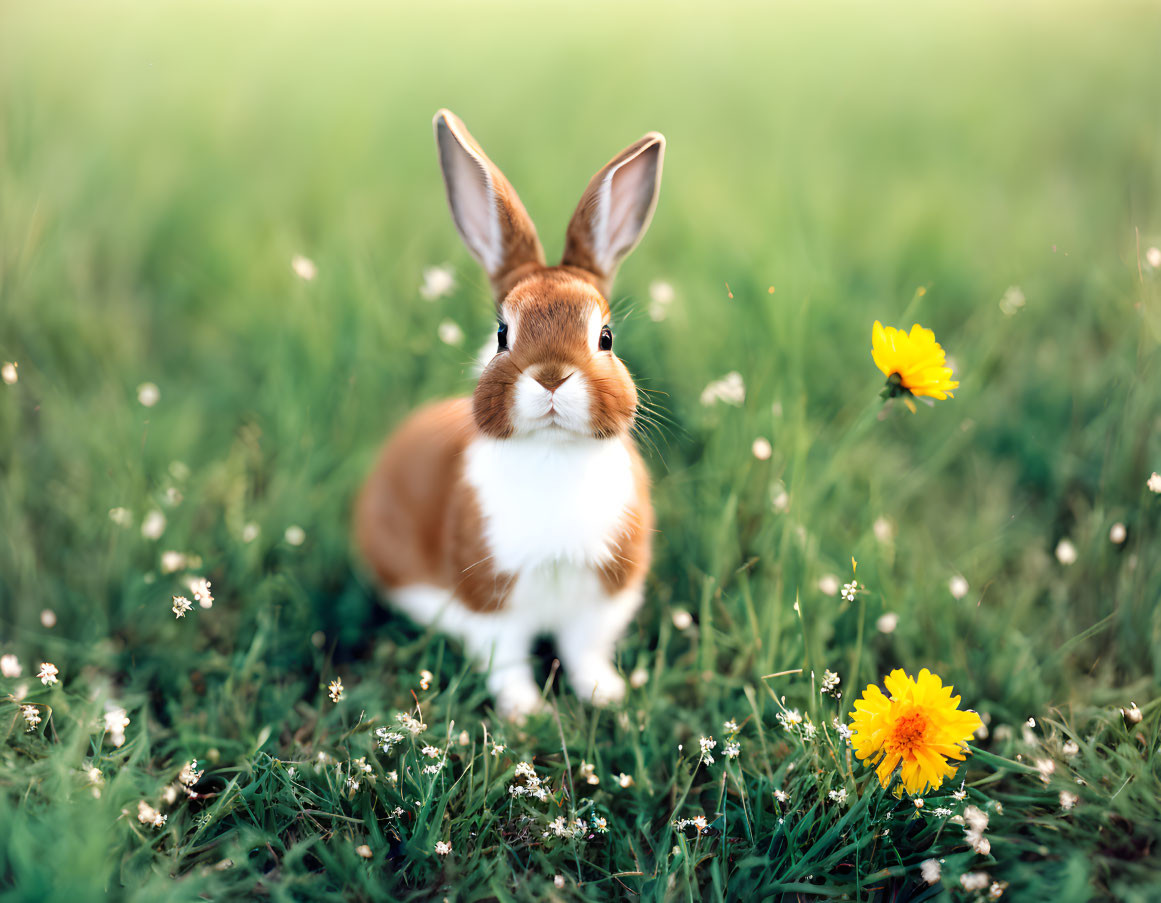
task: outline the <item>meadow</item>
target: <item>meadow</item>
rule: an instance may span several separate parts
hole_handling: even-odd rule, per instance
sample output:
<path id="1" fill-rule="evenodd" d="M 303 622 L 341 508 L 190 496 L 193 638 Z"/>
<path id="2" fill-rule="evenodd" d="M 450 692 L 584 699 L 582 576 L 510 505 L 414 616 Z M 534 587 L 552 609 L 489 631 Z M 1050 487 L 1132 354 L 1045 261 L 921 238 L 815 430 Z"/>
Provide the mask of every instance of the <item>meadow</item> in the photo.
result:
<path id="1" fill-rule="evenodd" d="M 1161 881 L 1161 493 L 1148 485 L 1161 466 L 1161 221 L 1161 10 L 1150 2 L 898 5 L 468 4 L 62 3 L 0 4 L 0 365 L 0 510 L 0 656 L 0 794 L 0 900 L 983 900 L 1157 900 Z M 350 502 L 387 431 L 422 401 L 470 392 L 475 354 L 496 328 L 486 280 L 456 236 L 446 207 L 429 121 L 443 105 L 457 111 L 519 191 L 552 258 L 587 178 L 615 152 L 651 128 L 669 139 L 661 199 L 651 230 L 616 281 L 617 349 L 660 414 L 640 437 L 653 477 L 658 529 L 645 606 L 619 648 L 619 667 L 633 685 L 624 705 L 598 712 L 568 694 L 546 644 L 538 666 L 553 710 L 518 727 L 500 721 L 459 647 L 383 608 L 351 553 Z M 854 699 L 894 668 L 938 673 L 985 722 L 960 773 L 922 801 L 884 791 L 843 738 Z M 884 379 L 870 358 L 873 322 L 933 328 L 961 381 L 954 398 L 910 410 L 879 398 Z M 212 607 L 171 610 L 196 577 L 211 582 Z M 57 683 L 36 679 L 42 661 L 59 669 Z"/>

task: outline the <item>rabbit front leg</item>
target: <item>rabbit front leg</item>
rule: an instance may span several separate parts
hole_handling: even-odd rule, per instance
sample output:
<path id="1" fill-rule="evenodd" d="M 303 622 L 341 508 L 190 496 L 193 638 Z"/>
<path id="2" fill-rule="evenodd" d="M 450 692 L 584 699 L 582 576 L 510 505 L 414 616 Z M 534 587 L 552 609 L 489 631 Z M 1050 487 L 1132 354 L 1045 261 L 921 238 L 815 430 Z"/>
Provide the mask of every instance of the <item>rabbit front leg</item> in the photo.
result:
<path id="1" fill-rule="evenodd" d="M 620 702 L 626 694 L 625 681 L 618 673 L 614 665 L 616 643 L 640 606 L 643 596 L 643 585 L 637 584 L 611 594 L 598 588 L 585 603 L 575 605 L 560 619 L 555 632 L 556 644 L 569 681 L 578 697 L 599 706 Z"/>
<path id="2" fill-rule="evenodd" d="M 475 614 L 460 630 L 466 648 L 479 669 L 485 673 L 488 689 L 493 698 L 498 713 L 507 720 L 520 721 L 542 709 L 543 703 L 541 692 L 535 681 L 531 663 L 531 651 L 534 634 L 519 618 L 501 612 L 493 614 Z"/>

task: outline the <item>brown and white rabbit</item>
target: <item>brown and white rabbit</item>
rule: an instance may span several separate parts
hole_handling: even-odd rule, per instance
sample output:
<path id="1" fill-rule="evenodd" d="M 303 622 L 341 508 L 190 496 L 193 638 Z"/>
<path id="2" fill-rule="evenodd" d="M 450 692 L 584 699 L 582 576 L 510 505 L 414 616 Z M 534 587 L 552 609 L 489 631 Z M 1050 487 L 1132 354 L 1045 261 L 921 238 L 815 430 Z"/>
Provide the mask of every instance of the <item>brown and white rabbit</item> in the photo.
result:
<path id="1" fill-rule="evenodd" d="M 494 292 L 499 324 L 494 354 L 485 365 L 473 396 L 436 403 L 413 414 L 388 440 L 356 503 L 355 540 L 390 602 L 421 624 L 433 624 L 461 641 L 481 669 L 501 714 L 518 719 L 542 705 L 529 660 L 534 638 L 545 633 L 553 636 L 571 686 L 579 696 L 600 705 L 622 699 L 626 685 L 613 666 L 614 645 L 640 606 L 651 553 L 652 512 L 647 471 L 630 435 L 638 397 L 629 371 L 613 353 L 608 292 L 617 267 L 644 234 L 657 203 L 665 142 L 662 134 L 649 133 L 616 156 L 590 180 L 568 227 L 562 263 L 548 267 L 534 226 L 512 186 L 454 114 L 443 109 L 433 119 L 438 152 L 454 222 L 469 250 L 487 271 Z"/>

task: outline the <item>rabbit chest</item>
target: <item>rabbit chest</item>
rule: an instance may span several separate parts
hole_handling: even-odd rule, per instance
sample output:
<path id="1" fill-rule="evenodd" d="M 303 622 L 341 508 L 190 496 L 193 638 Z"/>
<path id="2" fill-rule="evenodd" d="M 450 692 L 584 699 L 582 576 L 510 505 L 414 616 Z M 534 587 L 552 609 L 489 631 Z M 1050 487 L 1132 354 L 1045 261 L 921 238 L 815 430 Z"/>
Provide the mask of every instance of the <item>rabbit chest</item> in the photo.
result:
<path id="1" fill-rule="evenodd" d="M 505 439 L 477 438 L 467 447 L 464 477 L 476 495 L 483 521 L 486 541 L 497 571 L 516 574 L 548 564 L 558 563 L 592 567 L 606 562 L 616 553 L 616 538 L 635 493 L 631 455 L 623 439 L 565 438 L 556 439 L 542 437 Z"/>

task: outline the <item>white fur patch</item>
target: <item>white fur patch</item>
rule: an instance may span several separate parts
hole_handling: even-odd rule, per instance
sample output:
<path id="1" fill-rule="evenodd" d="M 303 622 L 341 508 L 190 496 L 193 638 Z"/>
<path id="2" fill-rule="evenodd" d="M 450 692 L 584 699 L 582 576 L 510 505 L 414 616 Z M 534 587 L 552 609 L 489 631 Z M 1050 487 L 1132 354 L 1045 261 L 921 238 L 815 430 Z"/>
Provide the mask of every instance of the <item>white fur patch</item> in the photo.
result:
<path id="1" fill-rule="evenodd" d="M 506 439 L 478 438 L 466 448 L 466 478 L 477 493 L 494 567 L 502 572 L 519 574 L 528 569 L 556 562 L 593 566 L 607 562 L 615 553 L 614 538 L 635 493 L 630 454 L 622 440 L 581 437 L 560 431 L 545 430 L 530 436 Z"/>
<path id="2" fill-rule="evenodd" d="M 580 372 L 574 372 L 552 392 L 526 373 L 522 373 L 517 379 L 514 389 L 513 426 L 517 434 L 529 434 L 548 429 L 571 431 L 582 437 L 590 433 L 590 401 L 587 381 Z"/>

